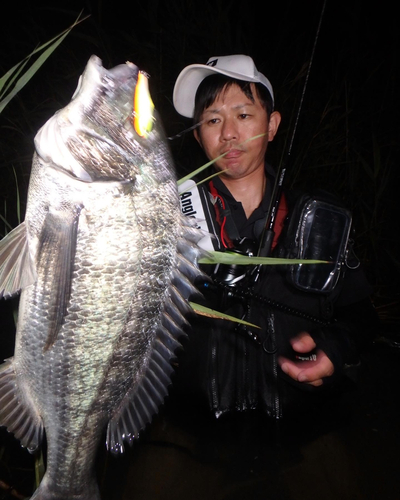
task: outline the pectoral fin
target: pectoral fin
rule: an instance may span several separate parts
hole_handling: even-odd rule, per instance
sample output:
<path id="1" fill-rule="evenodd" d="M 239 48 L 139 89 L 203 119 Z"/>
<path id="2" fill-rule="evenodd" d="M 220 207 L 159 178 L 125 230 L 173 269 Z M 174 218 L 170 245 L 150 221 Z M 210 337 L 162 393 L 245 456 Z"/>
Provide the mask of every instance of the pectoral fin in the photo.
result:
<path id="1" fill-rule="evenodd" d="M 48 291 L 51 297 L 51 301 L 52 305 L 49 312 L 50 316 L 50 328 L 45 347 L 45 350 L 49 349 L 54 343 L 64 320 L 69 302 L 70 297 L 73 267 L 76 249 L 76 244 L 79 216 L 81 207 L 77 207 L 73 213 L 66 214 L 65 212 L 50 212 L 46 215 L 40 239 L 37 268 L 44 281 L 48 286 Z"/>
<path id="2" fill-rule="evenodd" d="M 3 238 L 0 242 L 0 297 L 9 298 L 16 294 L 36 281 L 36 270 L 29 251 L 29 247 L 25 222 L 23 222 Z"/>

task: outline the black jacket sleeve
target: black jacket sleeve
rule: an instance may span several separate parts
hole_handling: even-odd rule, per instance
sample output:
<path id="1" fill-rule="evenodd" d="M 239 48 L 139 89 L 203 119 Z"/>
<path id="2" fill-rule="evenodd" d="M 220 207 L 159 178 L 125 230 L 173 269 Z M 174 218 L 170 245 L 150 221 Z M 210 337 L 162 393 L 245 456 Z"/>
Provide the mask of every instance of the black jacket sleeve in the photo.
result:
<path id="1" fill-rule="evenodd" d="M 335 370 L 333 376 L 325 379 L 324 384 L 338 382 L 344 375 L 354 380 L 356 377 L 356 368 L 360 363 L 360 354 L 364 348 L 373 341 L 379 327 L 379 319 L 375 309 L 370 298 L 365 298 L 355 303 L 336 307 L 334 320 L 331 325 L 321 327 L 310 332 L 318 348 L 325 352 L 334 365 Z"/>

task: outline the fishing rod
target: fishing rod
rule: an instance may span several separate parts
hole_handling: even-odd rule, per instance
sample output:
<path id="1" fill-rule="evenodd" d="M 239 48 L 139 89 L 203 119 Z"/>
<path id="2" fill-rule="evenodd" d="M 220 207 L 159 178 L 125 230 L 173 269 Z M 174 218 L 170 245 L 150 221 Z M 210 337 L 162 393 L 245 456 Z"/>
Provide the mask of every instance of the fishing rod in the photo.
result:
<path id="1" fill-rule="evenodd" d="M 327 0 L 324 0 L 323 6 L 321 12 L 314 42 L 302 92 L 293 130 L 290 141 L 286 157 L 286 161 L 281 161 L 277 172 L 271 198 L 271 202 L 267 213 L 266 220 L 261 238 L 257 256 L 265 257 L 270 255 L 273 240 L 275 235 L 274 226 L 283 189 L 283 182 L 286 174 L 287 168 L 291 155 L 300 115 L 312 65 L 317 44 L 319 37 L 322 21 L 326 6 Z"/>

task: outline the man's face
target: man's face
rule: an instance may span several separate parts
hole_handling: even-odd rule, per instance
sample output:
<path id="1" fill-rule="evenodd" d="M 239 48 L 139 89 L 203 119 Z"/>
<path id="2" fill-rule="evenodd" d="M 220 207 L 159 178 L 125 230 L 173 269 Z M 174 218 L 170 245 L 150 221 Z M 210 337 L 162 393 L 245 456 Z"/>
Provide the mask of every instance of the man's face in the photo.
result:
<path id="1" fill-rule="evenodd" d="M 217 169 L 227 171 L 222 175 L 231 178 L 242 178 L 258 169 L 263 169 L 268 142 L 273 140 L 280 122 L 280 114 L 274 111 L 268 120 L 267 112 L 262 105 L 253 86 L 252 91 L 254 98 L 253 103 L 236 84 L 222 90 L 212 105 L 205 109 L 201 117 L 201 124 L 195 132 L 196 138 L 210 160 L 214 159 L 222 154 L 228 153 L 215 164 Z M 261 134 L 262 136 L 252 140 L 248 140 Z"/>

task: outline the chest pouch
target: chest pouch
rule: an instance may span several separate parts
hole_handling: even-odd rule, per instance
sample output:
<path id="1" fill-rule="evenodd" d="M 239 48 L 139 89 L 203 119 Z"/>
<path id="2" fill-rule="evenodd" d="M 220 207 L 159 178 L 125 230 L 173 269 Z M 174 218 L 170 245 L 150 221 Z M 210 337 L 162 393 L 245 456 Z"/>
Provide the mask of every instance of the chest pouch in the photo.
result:
<path id="1" fill-rule="evenodd" d="M 315 264 L 301 264 L 289 266 L 287 278 L 292 285 L 301 290 L 317 293 L 330 293 L 337 283 L 345 261 L 352 220 L 351 212 L 324 194 L 315 196 L 305 195 L 298 200 L 289 222 L 284 253 L 287 258 L 306 259 L 329 261 L 329 263 Z"/>

